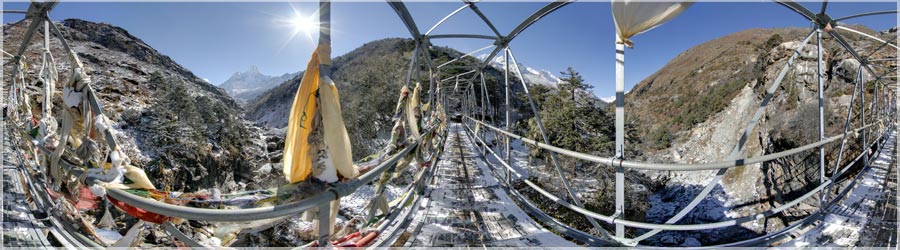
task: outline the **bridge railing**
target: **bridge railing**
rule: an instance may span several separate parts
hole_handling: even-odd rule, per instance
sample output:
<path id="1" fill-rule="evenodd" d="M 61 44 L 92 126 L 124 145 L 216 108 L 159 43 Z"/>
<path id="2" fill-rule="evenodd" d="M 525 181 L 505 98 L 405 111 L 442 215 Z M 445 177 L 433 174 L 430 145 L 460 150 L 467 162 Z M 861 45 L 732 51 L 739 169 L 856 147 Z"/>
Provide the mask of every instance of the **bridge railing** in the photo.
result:
<path id="1" fill-rule="evenodd" d="M 501 134 L 528 144 L 561 154 L 606 165 L 611 167 L 620 166 L 628 168 L 668 171 L 691 171 L 739 167 L 773 160 L 797 154 L 840 139 L 842 136 L 835 136 L 828 139 L 786 151 L 734 161 L 728 161 L 698 164 L 679 164 L 631 162 L 630 166 L 623 161 L 613 161 L 606 157 L 600 157 L 564 149 L 541 143 L 535 141 L 486 124 L 481 121 L 467 117 L 471 121 Z M 869 150 L 864 150 L 852 161 L 839 171 L 834 176 L 799 198 L 766 212 L 761 212 L 751 216 L 746 216 L 738 219 L 714 223 L 689 225 L 655 224 L 629 221 L 611 216 L 602 215 L 578 206 L 574 206 L 526 179 L 521 180 L 549 199 L 575 211 L 604 221 L 612 224 L 619 223 L 632 227 L 647 229 L 680 230 L 697 230 L 710 229 L 731 226 L 748 221 L 780 212 L 795 205 L 817 193 L 841 176 L 862 157 L 868 155 L 874 157 Z M 529 175 L 514 168 L 502 157 L 494 152 L 489 144 L 479 137 L 475 136 L 480 145 L 486 150 L 514 175 L 521 178 Z M 879 149 L 883 146 L 884 136 L 894 132 L 893 126 L 881 133 L 868 147 Z M 473 137 L 476 133 L 466 124 L 467 129 Z M 875 125 L 867 125 L 866 127 L 859 128 L 854 131 L 858 132 Z M 651 168 L 641 168 L 644 166 L 654 166 Z M 612 162 L 622 162 L 622 165 Z M 712 168 L 707 166 L 718 166 Z"/>
<path id="2" fill-rule="evenodd" d="M 820 209 L 834 202 L 827 200 L 832 185 L 861 159 L 867 169 L 873 149 L 881 149 L 887 133 L 895 133 L 896 105 L 889 105 L 896 99 L 896 91 L 886 87 L 883 76 L 878 75 L 872 68 L 871 63 L 880 59 L 868 58 L 887 45 L 896 46 L 888 42 L 869 35 L 863 36 L 882 44 L 863 59 L 840 35 L 828 27 L 835 27 L 855 33 L 859 32 L 829 21 L 826 14 L 808 15 L 808 10 L 790 1 L 778 1 L 783 5 L 811 20 L 815 25 L 795 50 L 774 81 L 769 87 L 761 103 L 731 154 L 730 160 L 693 164 L 665 163 L 651 163 L 626 160 L 622 157 L 603 157 L 561 148 L 550 144 L 534 101 L 528 90 L 528 86 L 509 47 L 505 48 L 506 64 L 505 86 L 507 99 L 505 103 L 506 121 L 495 126 L 485 120 L 486 103 L 484 96 L 474 93 L 477 87 L 466 85 L 461 98 L 469 134 L 476 138 L 485 153 L 490 152 L 507 170 L 506 179 L 511 175 L 528 176 L 511 167 L 510 140 L 514 139 L 549 152 L 550 162 L 556 169 L 569 198 L 557 196 L 527 179 L 522 181 L 549 200 L 578 213 L 614 225 L 653 230 L 634 238 L 627 238 L 619 234 L 613 237 L 600 228 L 601 240 L 613 238 L 613 244 L 637 245 L 641 241 L 663 230 L 700 230 L 733 226 L 777 214 L 819 194 Z M 716 174 L 690 204 L 664 224 L 649 223 L 625 220 L 621 209 L 611 215 L 603 215 L 580 206 L 578 196 L 569 188 L 568 179 L 559 169 L 556 154 L 601 164 L 610 167 L 618 172 L 622 169 L 631 169 L 665 171 L 686 171 L 719 170 Z M 735 219 L 705 224 L 674 225 L 710 194 L 729 168 L 767 162 L 799 154 L 814 149 L 819 149 L 820 183 L 797 198 L 772 209 Z M 784 78 L 791 70 L 795 60 L 813 36 L 817 37 L 818 58 L 817 63 L 819 87 L 819 138 L 814 142 L 783 151 L 754 157 L 742 157 L 744 144 L 768 108 L 768 104 L 779 89 Z M 830 33 L 841 47 L 861 63 L 857 70 L 857 78 L 854 82 L 854 91 L 842 134 L 827 137 L 824 132 L 823 102 L 822 33 Z M 511 132 L 509 90 L 509 65 L 513 65 L 527 97 L 543 140 L 531 139 Z M 848 135 L 861 133 L 861 143 L 863 149 L 856 158 L 841 168 L 837 168 L 847 148 Z M 825 175 L 825 145 L 841 141 L 835 168 L 830 177 Z M 506 155 L 496 154 L 470 125 L 493 131 L 501 142 L 500 148 Z M 861 127 L 850 129 L 854 102 L 859 92 Z M 866 103 L 867 85 L 874 86 L 874 101 Z M 863 76 L 863 71 L 876 77 L 874 82 L 867 82 Z M 623 189 L 617 177 L 616 186 L 617 194 Z M 889 14 L 897 11 L 889 11 L 866 14 Z M 750 240 L 736 243 L 758 242 Z M 867 120 L 866 110 L 870 112 Z M 481 88 L 487 88 L 483 82 Z M 839 193 L 845 194 L 846 189 Z"/>

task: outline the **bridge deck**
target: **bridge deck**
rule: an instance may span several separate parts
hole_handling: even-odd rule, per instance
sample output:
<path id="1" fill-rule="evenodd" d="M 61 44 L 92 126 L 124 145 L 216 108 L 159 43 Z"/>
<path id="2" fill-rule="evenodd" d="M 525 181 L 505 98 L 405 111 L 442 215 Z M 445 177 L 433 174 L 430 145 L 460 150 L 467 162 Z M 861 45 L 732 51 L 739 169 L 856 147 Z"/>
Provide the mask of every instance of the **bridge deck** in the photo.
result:
<path id="1" fill-rule="evenodd" d="M 896 133 L 892 133 L 888 138 L 885 146 L 868 169 L 843 201 L 828 208 L 827 213 L 819 223 L 799 237 L 784 244 L 784 246 L 817 246 L 840 247 L 884 247 L 897 245 L 897 186 Z"/>
<path id="2" fill-rule="evenodd" d="M 897 233 L 898 229 L 897 218 L 898 192 L 897 179 L 898 181 L 897 162 L 896 134 L 891 136 L 891 138 L 883 151 L 876 160 L 873 167 L 886 174 L 874 180 L 880 189 L 866 205 L 871 206 L 871 211 L 867 214 L 868 222 L 860 233 L 861 239 L 857 246 L 868 247 L 877 247 L 898 246 L 898 240 Z"/>
<path id="3" fill-rule="evenodd" d="M 425 200 L 415 213 L 412 224 L 407 231 L 412 235 L 404 245 L 409 246 L 433 246 L 437 247 L 456 246 L 501 247 L 573 247 L 578 246 L 546 230 L 534 221 L 513 202 L 495 177 L 491 175 L 485 162 L 473 152 L 473 143 L 465 133 L 462 125 L 456 123 L 451 125 L 449 137 L 445 145 L 446 151 L 436 166 L 434 181 L 425 192 Z"/>
<path id="4" fill-rule="evenodd" d="M 47 228 L 43 222 L 37 220 L 33 214 L 34 208 L 30 206 L 28 200 L 31 198 L 26 195 L 23 186 L 23 181 L 19 171 L 13 165 L 3 165 L 2 172 L 3 177 L 2 182 L 3 187 L 2 214 L 2 242 L 3 247 L 14 247 L 39 248 L 52 247 L 51 243 L 47 240 Z M 4 159 L 6 164 L 11 159 Z M 5 157 L 10 154 L 4 154 Z"/>

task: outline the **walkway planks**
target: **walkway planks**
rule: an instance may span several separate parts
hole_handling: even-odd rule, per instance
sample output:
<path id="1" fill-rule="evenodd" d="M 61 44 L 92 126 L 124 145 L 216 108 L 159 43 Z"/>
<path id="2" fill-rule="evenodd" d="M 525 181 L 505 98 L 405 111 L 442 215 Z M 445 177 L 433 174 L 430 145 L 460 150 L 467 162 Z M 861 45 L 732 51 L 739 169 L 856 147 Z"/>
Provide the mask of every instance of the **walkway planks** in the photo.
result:
<path id="1" fill-rule="evenodd" d="M 30 206 L 29 197 L 25 194 L 23 186 L 24 181 L 15 166 L 5 165 L 2 170 L 3 177 L 2 182 L 3 187 L 2 220 L 3 247 L 43 248 L 52 247 L 46 236 L 47 234 L 46 226 L 41 221 L 37 221 L 33 213 L 34 209 Z M 3 162 L 9 162 L 9 159 Z"/>
<path id="2" fill-rule="evenodd" d="M 897 172 L 896 149 L 896 132 L 889 136 L 884 147 L 868 169 L 843 201 L 828 208 L 827 213 L 819 223 L 801 236 L 782 245 L 788 247 L 820 246 L 831 247 L 880 247 L 897 246 Z"/>
<path id="3" fill-rule="evenodd" d="M 411 225 L 407 230 L 411 235 L 405 244 L 395 243 L 394 246 L 402 245 L 414 247 L 424 246 L 443 247 L 458 246 L 481 247 L 575 247 L 579 246 L 544 229 L 534 221 L 513 202 L 495 177 L 491 175 L 487 165 L 473 151 L 473 144 L 464 131 L 462 125 L 455 123 L 451 125 L 449 137 L 445 145 L 446 151 L 436 166 L 434 181 L 425 192 L 425 202 L 418 209 Z"/>

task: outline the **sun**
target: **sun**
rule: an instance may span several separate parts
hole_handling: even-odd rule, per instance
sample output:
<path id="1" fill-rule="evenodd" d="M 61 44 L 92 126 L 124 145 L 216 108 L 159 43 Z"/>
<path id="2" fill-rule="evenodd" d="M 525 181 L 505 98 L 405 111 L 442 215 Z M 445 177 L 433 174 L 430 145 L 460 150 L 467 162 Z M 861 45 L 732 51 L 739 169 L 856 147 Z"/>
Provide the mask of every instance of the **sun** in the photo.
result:
<path id="1" fill-rule="evenodd" d="M 301 32 L 305 33 L 307 36 L 311 36 L 312 33 L 316 31 L 320 26 L 318 22 L 314 20 L 312 16 L 304 16 L 299 14 L 295 14 L 290 23 L 293 26 L 295 34 Z"/>
<path id="2" fill-rule="evenodd" d="M 313 42 L 313 35 L 319 31 L 320 25 L 318 18 L 318 10 L 308 15 L 294 6 L 293 4 L 290 4 L 290 11 L 287 16 L 273 15 L 275 17 L 274 21 L 277 26 L 290 30 L 288 39 L 282 47 L 286 46 L 289 43 L 299 34 L 303 34 L 309 41 Z"/>

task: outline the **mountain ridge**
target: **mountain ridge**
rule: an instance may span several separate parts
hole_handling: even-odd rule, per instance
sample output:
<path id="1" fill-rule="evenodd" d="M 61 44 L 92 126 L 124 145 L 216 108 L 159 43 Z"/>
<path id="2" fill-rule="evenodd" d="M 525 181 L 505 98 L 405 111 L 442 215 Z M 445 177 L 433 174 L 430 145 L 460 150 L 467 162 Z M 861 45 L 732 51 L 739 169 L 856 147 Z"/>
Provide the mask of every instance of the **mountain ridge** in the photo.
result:
<path id="1" fill-rule="evenodd" d="M 228 94 L 241 103 L 245 103 L 252 100 L 261 94 L 283 82 L 292 78 L 301 72 L 291 73 L 285 73 L 279 76 L 266 75 L 260 72 L 258 66 L 252 65 L 246 70 L 233 73 L 227 80 L 219 85 L 219 87 L 224 89 Z"/>
<path id="2" fill-rule="evenodd" d="M 556 88 L 562 80 L 554 74 L 546 70 L 538 70 L 523 64 L 521 62 L 517 62 L 519 67 L 522 71 L 522 75 L 529 84 L 539 84 Z M 502 72 L 505 71 L 505 67 L 506 63 L 503 57 L 495 56 L 488 65 L 492 66 L 495 69 Z M 483 54 L 476 57 L 478 60 L 484 61 L 488 55 L 487 54 Z M 510 67 L 512 77 L 517 77 L 516 68 Z"/>

